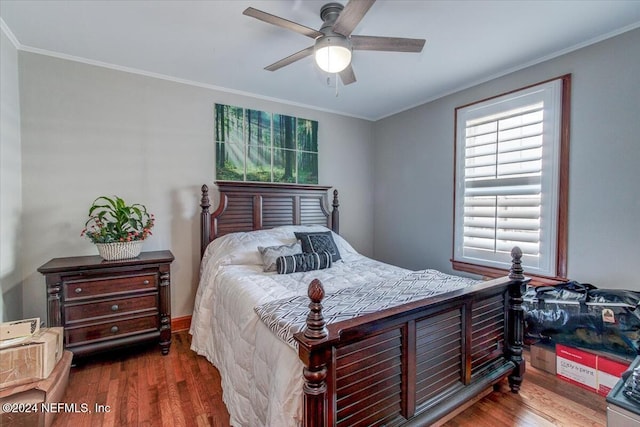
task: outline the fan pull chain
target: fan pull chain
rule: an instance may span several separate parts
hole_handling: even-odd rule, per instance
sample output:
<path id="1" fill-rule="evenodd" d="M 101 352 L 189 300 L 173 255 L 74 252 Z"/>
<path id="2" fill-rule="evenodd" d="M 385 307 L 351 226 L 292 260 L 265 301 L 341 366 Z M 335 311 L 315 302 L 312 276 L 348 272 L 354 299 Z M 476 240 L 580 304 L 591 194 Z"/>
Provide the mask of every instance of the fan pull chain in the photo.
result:
<path id="1" fill-rule="evenodd" d="M 339 81 L 339 74 L 337 73 L 334 74 L 335 80 L 335 97 L 338 97 L 339 95 L 339 87 L 338 89 Z M 329 88 L 331 85 L 331 74 L 329 74 L 326 79 L 326 83 Z"/>

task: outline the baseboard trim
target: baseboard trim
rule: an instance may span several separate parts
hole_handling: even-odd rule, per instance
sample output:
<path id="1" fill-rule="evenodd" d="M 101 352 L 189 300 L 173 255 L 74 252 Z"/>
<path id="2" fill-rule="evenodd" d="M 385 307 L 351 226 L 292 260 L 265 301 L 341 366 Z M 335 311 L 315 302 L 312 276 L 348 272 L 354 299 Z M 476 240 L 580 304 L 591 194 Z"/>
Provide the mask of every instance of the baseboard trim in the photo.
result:
<path id="1" fill-rule="evenodd" d="M 185 316 L 176 318 L 172 318 L 171 323 L 171 329 L 172 333 L 183 331 L 189 329 L 191 324 L 191 320 L 192 316 L 188 315 L 190 316 Z"/>

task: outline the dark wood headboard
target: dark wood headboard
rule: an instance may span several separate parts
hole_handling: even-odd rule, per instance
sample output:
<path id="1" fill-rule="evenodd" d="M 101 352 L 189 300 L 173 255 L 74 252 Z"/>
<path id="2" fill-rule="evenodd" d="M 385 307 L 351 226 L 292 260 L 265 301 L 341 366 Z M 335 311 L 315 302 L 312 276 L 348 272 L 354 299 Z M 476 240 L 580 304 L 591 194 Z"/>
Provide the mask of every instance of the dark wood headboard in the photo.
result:
<path id="1" fill-rule="evenodd" d="M 334 190 L 331 213 L 328 208 L 328 186 L 224 181 L 216 181 L 220 197 L 216 212 L 210 213 L 209 189 L 207 185 L 202 185 L 201 212 L 201 256 L 211 241 L 223 235 L 234 232 L 266 229 L 284 225 L 324 225 L 339 234 L 338 190 Z"/>

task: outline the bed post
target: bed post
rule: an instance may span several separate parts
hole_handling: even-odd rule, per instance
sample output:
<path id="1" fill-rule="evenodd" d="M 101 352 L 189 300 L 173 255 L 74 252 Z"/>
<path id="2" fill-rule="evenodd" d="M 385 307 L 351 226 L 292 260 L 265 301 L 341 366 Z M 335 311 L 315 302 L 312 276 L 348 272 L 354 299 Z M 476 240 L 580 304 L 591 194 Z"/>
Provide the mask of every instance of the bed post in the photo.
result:
<path id="1" fill-rule="evenodd" d="M 339 234 L 339 211 L 338 190 L 334 188 L 333 195 L 332 209 L 331 216 L 331 220 L 332 230 L 337 234 Z"/>
<path id="2" fill-rule="evenodd" d="M 303 369 L 303 375 L 305 380 L 303 388 L 304 398 L 304 412 L 303 416 L 304 422 L 304 427 L 323 427 L 327 425 L 327 366 L 326 353 L 325 349 L 315 350 L 310 347 L 299 345 L 300 353 L 306 365 Z M 322 313 L 322 300 L 326 294 L 319 279 L 314 279 L 309 286 L 308 295 L 311 300 L 309 305 L 310 311 L 306 320 L 306 326 L 303 332 L 304 337 L 308 340 L 307 344 L 324 339 L 327 335 L 326 323 Z"/>
<path id="3" fill-rule="evenodd" d="M 211 215 L 209 211 L 210 206 L 210 202 L 208 194 L 208 185 L 202 185 L 201 190 L 201 200 L 200 204 L 201 208 L 201 231 L 200 235 L 201 241 L 201 258 L 210 240 Z"/>
<path id="4" fill-rule="evenodd" d="M 516 365 L 508 379 L 510 388 L 513 393 L 518 393 L 525 371 L 525 361 L 523 357 L 524 321 L 524 312 L 522 306 L 525 288 L 530 279 L 525 278 L 521 264 L 522 250 L 518 247 L 514 247 L 511 252 L 512 258 L 512 266 L 510 270 L 509 277 L 511 280 L 508 286 L 507 321 L 507 330 L 506 357 Z"/>

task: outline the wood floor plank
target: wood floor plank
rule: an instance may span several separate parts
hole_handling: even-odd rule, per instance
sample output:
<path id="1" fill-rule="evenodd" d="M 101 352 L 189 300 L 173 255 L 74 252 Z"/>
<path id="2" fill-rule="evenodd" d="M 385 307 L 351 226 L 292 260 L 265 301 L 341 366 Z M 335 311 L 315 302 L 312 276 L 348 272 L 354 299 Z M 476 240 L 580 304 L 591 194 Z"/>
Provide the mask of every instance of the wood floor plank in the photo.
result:
<path id="1" fill-rule="evenodd" d="M 158 376 L 157 390 L 158 394 L 159 412 L 160 419 L 163 426 L 170 427 L 174 425 L 174 420 L 172 412 L 172 406 L 170 402 L 170 398 L 166 376 L 164 371 L 164 367 L 161 362 L 159 367 L 162 371 L 162 375 Z"/>
<path id="2" fill-rule="evenodd" d="M 138 425 L 151 426 L 152 412 L 150 411 L 151 405 L 151 397 L 149 392 L 149 388 L 147 372 L 150 370 L 149 365 L 149 357 L 147 354 L 143 354 L 139 359 L 139 363 L 137 379 L 137 388 L 139 396 L 139 400 L 140 404 L 137 406 L 138 412 Z"/>
<path id="3" fill-rule="evenodd" d="M 164 357 L 155 345 L 94 357 L 72 367 L 69 384 L 63 399 L 64 403 L 86 403 L 93 407 L 96 403 L 110 407 L 111 411 L 100 413 L 58 413 L 52 427 L 171 426 L 201 426 L 230 427 L 228 412 L 222 400 L 221 382 L 218 370 L 205 359 L 190 350 L 190 337 L 187 330 L 174 334 L 170 353 Z M 511 394 L 505 382 L 499 390 L 492 390 L 484 397 L 453 417 L 438 424 L 445 427 L 510 427 L 583 426 L 604 427 L 606 423 L 606 402 L 603 397 L 565 382 L 551 375 L 528 365 L 524 383 L 519 394 Z"/>
<path id="4" fill-rule="evenodd" d="M 109 383 L 107 395 L 107 403 L 109 411 L 104 413 L 103 422 L 103 427 L 113 427 L 117 425 L 116 421 L 118 404 L 119 398 L 119 379 L 112 379 Z"/>

